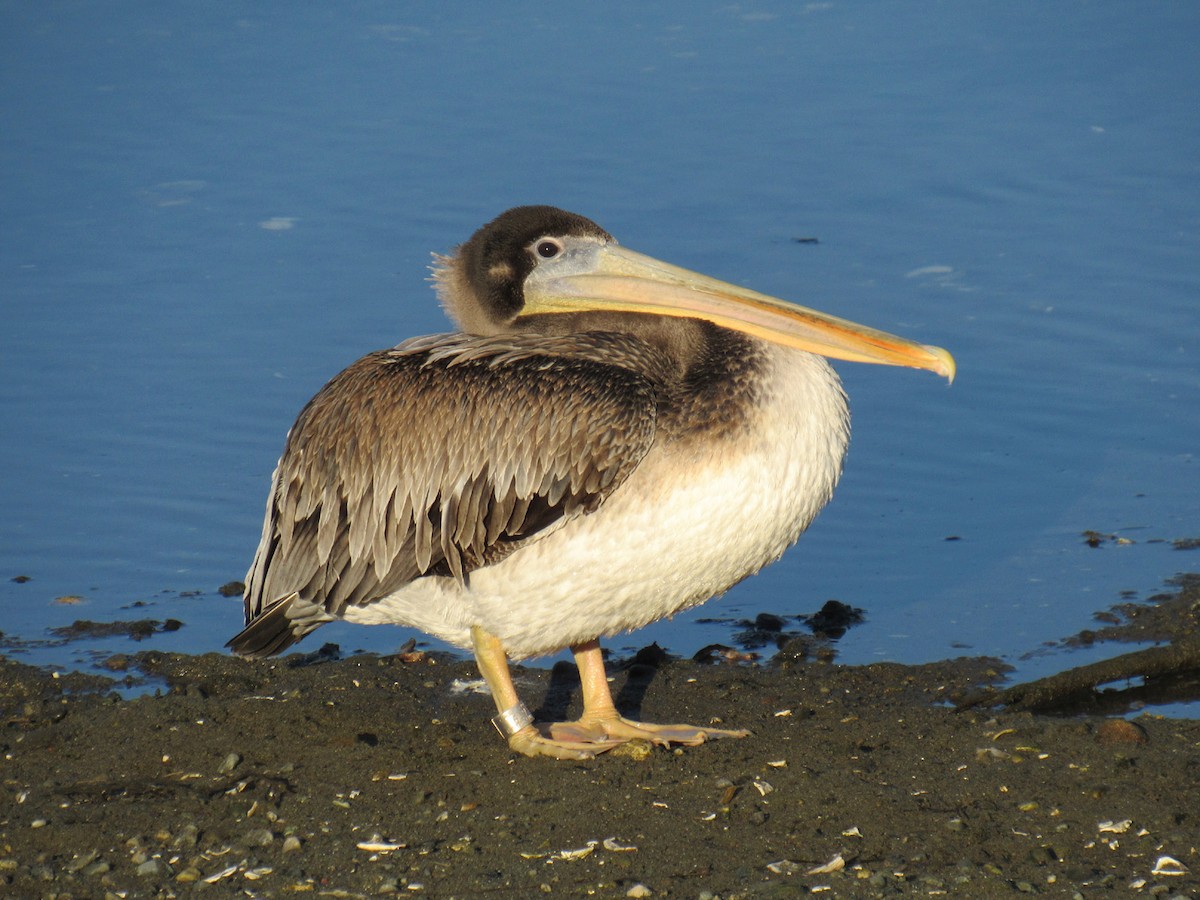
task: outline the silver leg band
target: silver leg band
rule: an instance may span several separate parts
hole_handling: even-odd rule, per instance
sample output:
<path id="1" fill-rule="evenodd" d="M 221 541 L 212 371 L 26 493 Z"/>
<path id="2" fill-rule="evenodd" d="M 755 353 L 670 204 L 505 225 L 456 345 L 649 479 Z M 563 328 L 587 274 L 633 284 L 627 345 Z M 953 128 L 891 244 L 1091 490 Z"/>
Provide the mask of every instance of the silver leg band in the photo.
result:
<path id="1" fill-rule="evenodd" d="M 519 731 L 533 722 L 533 716 L 522 702 L 519 702 L 496 715 L 491 721 L 501 735 L 506 739 Z"/>

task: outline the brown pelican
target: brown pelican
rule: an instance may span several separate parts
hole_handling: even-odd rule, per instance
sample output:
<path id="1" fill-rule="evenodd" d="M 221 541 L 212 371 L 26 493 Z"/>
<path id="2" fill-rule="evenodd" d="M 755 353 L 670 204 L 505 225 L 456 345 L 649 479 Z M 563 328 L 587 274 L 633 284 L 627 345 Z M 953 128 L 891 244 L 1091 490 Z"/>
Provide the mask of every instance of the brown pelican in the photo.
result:
<path id="1" fill-rule="evenodd" d="M 512 748 L 526 754 L 583 759 L 632 739 L 689 745 L 748 732 L 628 721 L 616 712 L 608 686 L 598 639 L 636 628 L 703 602 L 780 557 L 832 496 L 849 438 L 846 396 L 826 357 L 928 369 L 952 379 L 955 362 L 946 350 L 916 343 L 672 266 L 621 247 L 606 231 L 588 219 L 549 206 L 512 208 L 479 230 L 450 257 L 437 257 L 434 278 L 440 300 L 462 331 L 416 338 L 364 357 L 331 380 L 299 413 L 273 477 L 261 541 L 245 583 L 245 628 L 228 645 L 249 658 L 275 655 L 327 621 L 410 625 L 457 646 L 472 649 L 500 713 L 493 720 Z M 580 671 L 583 712 L 578 721 L 536 725 L 515 691 L 508 661 L 556 652 L 571 647 Z"/>

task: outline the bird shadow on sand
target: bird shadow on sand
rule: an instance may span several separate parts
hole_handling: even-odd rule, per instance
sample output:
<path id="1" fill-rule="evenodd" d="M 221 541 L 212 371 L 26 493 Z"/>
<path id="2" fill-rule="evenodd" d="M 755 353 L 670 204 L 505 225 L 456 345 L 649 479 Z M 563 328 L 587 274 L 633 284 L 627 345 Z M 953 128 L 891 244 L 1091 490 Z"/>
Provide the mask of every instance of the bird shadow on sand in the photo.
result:
<path id="1" fill-rule="evenodd" d="M 543 722 L 565 721 L 572 718 L 572 707 L 580 693 L 581 684 L 577 666 L 571 662 L 559 661 L 551 670 L 549 683 L 540 706 L 532 712 L 536 721 Z M 621 715 L 639 721 L 644 699 L 657 674 L 657 666 L 639 660 L 635 658 L 623 664 L 609 665 L 609 672 L 616 673 L 624 669 L 626 676 L 625 681 L 614 697 L 614 703 Z M 576 715 L 582 703 L 576 703 Z"/>

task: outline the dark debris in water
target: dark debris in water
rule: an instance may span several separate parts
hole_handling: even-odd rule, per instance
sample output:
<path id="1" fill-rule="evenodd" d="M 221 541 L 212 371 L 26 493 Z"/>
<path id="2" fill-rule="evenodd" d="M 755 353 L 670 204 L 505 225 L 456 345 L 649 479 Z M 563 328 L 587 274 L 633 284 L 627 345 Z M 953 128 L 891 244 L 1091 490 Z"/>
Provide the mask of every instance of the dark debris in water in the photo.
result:
<path id="1" fill-rule="evenodd" d="M 175 618 L 162 621 L 151 619 L 130 621 L 95 622 L 88 620 L 77 620 L 70 625 L 49 629 L 50 633 L 56 637 L 65 640 L 73 640 L 85 638 L 98 638 L 118 636 L 127 636 L 136 641 L 144 640 L 156 634 L 176 631 L 183 627 L 183 623 Z"/>
<path id="2" fill-rule="evenodd" d="M 1085 530 L 1081 535 L 1085 544 L 1093 548 L 1098 548 L 1106 544 L 1115 544 L 1119 546 L 1130 545 L 1135 543 L 1132 539 L 1126 538 L 1113 533 L 1107 533 L 1094 530 Z M 1200 537 L 1175 538 L 1169 542 L 1175 550 L 1189 550 L 1200 549 Z M 1153 538 L 1146 541 L 1146 543 L 1169 543 L 1161 538 Z"/>
<path id="3" fill-rule="evenodd" d="M 1177 637 L 1200 632 L 1200 574 L 1182 574 L 1167 580 L 1166 584 L 1174 590 L 1153 595 L 1144 602 L 1126 601 L 1094 614 L 1094 618 L 1106 627 L 1096 629 L 1086 629 L 1060 642 L 1063 647 L 1088 647 L 1099 641 L 1145 642 L 1169 642 Z"/>
<path id="4" fill-rule="evenodd" d="M 693 661 L 701 663 L 729 663 L 734 664 L 755 662 L 760 658 L 759 654 L 751 651 L 743 651 L 721 644 L 711 644 L 702 648 L 692 657 Z"/>
<path id="5" fill-rule="evenodd" d="M 76 641 L 124 637 L 136 641 L 142 641 L 158 635 L 174 632 L 184 627 L 185 621 L 172 617 L 161 619 L 147 617 L 100 622 L 84 619 L 77 620 L 68 625 L 47 629 L 43 638 L 0 634 L 0 651 L 18 653 L 61 647 Z M 163 589 L 164 598 L 137 599 L 123 605 L 120 609 L 141 611 L 158 606 L 162 600 L 187 599 L 206 596 L 206 591 Z M 59 606 L 68 606 L 86 603 L 84 596 L 79 594 L 67 594 L 53 598 L 51 602 Z M 243 593 L 242 582 L 231 581 L 219 588 L 218 593 L 227 596 Z M 28 574 L 12 577 L 12 582 L 23 583 L 33 580 Z M 105 667 L 102 659 L 97 665 Z"/>
<path id="6" fill-rule="evenodd" d="M 1111 658 L 1079 666 L 1051 676 L 971 698 L 968 705 L 1001 705 L 1067 715 L 1083 713 L 1121 714 L 1155 704 L 1195 702 L 1200 699 L 1200 574 L 1182 574 L 1166 581 L 1175 591 L 1157 594 L 1142 603 L 1125 601 L 1095 615 L 1103 627 L 1083 630 L 1056 645 L 1068 649 L 1088 648 L 1103 642 L 1152 644 Z"/>
<path id="7" fill-rule="evenodd" d="M 862 623 L 865 619 L 864 611 L 836 600 L 828 600 L 816 614 L 802 618 L 815 635 L 835 640 L 843 636 L 849 628 Z"/>
<path id="8" fill-rule="evenodd" d="M 716 619 L 712 618 L 697 620 L 702 623 L 730 625 L 736 629 L 732 635 L 732 642 L 745 651 L 755 651 L 770 647 L 779 649 L 798 638 L 810 639 L 808 635 L 788 626 L 793 623 L 806 626 L 814 639 L 827 642 L 834 642 L 841 638 L 849 628 L 866 621 L 864 611 L 837 600 L 828 600 L 816 614 L 782 615 L 766 612 L 759 613 L 753 620 Z M 710 648 L 704 648 L 696 658 L 706 655 Z"/>
<path id="9" fill-rule="evenodd" d="M 1111 533 L 1105 533 L 1093 530 L 1085 530 L 1081 535 L 1084 541 L 1089 547 L 1098 548 L 1106 544 L 1129 545 L 1135 542 L 1131 540 Z"/>

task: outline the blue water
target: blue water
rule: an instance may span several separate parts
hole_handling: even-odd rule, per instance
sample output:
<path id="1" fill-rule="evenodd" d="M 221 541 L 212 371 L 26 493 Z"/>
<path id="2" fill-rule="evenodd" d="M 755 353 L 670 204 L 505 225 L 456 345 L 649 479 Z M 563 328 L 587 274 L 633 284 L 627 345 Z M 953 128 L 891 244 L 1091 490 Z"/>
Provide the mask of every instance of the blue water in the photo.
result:
<path id="1" fill-rule="evenodd" d="M 961 373 L 952 387 L 925 373 L 839 363 L 856 415 L 851 453 L 836 499 L 783 561 L 694 613 L 612 642 L 618 649 L 657 642 L 682 654 L 731 634 L 695 619 L 813 612 L 830 597 L 867 609 L 868 619 L 839 644 L 843 661 L 923 661 L 968 653 L 1001 655 L 1029 677 L 1075 664 L 1078 654 L 1029 652 L 1093 624 L 1092 614 L 1124 598 L 1151 596 L 1175 571 L 1200 569 L 1200 554 L 1175 551 L 1167 541 L 1200 534 L 1200 55 L 1200 5 L 1071 3 L 434 4 L 192 4 L 0 2 L 0 411 L 0 632 L 30 641 L 76 619 L 181 618 L 186 627 L 137 646 L 121 639 L 40 647 L 23 658 L 65 666 L 86 664 L 94 653 L 150 646 L 198 652 L 217 649 L 240 627 L 240 601 L 217 596 L 215 587 L 243 575 L 257 542 L 270 472 L 297 410 L 330 376 L 364 352 L 447 327 L 425 281 L 430 250 L 446 251 L 495 214 L 516 203 L 548 202 L 586 214 L 642 252 L 953 350 Z M 408 636 L 396 629 L 329 626 L 320 635 L 347 648 L 391 649 Z M 1134 543 L 1086 547 L 1084 529 L 1118 534 Z"/>

